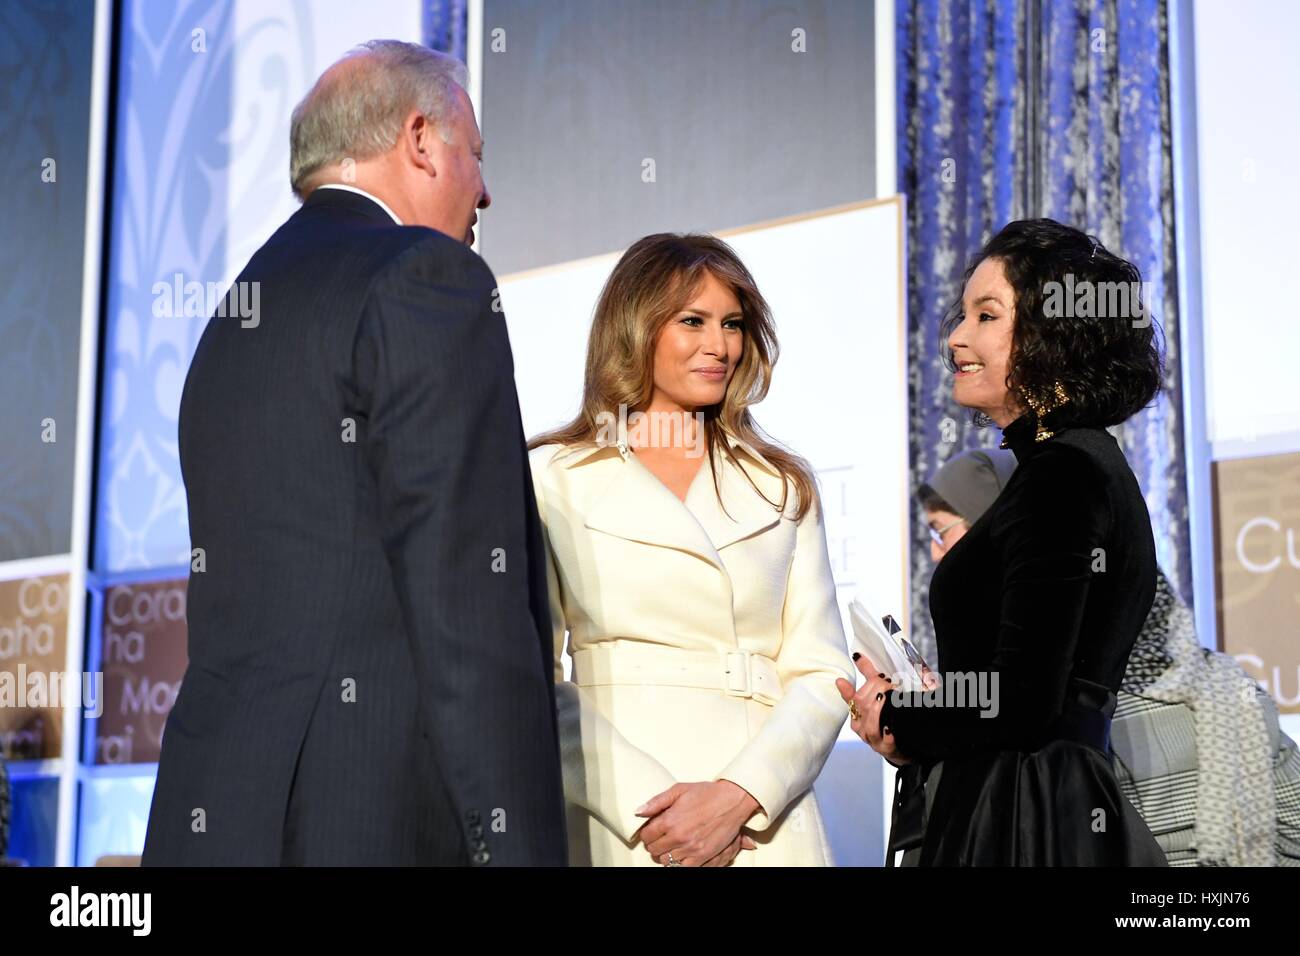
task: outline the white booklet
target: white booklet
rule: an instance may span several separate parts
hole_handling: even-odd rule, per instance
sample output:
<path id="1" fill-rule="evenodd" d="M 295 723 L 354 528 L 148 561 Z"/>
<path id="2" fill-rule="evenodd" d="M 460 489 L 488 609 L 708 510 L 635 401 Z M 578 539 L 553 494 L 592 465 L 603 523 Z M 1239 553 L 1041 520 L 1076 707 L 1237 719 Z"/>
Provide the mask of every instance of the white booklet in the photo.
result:
<path id="1" fill-rule="evenodd" d="M 902 634 L 901 629 L 891 616 L 881 618 L 869 610 L 856 596 L 849 606 L 854 648 L 863 654 L 877 667 L 893 679 L 902 691 L 925 690 L 923 675 L 930 670 L 915 648 Z"/>

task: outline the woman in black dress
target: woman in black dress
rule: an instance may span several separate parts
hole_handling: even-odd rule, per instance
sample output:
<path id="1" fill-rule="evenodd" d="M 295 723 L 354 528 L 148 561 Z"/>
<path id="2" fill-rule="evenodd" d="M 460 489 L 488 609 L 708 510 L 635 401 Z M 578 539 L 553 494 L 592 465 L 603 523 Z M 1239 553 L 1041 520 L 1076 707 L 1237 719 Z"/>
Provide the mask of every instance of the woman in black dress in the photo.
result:
<path id="1" fill-rule="evenodd" d="M 928 693 L 901 693 L 864 658 L 858 662 L 868 681 L 857 691 L 841 680 L 854 731 L 901 770 L 888 857 L 903 848 L 904 865 L 1164 865 L 1165 859 L 1149 830 L 1119 790 L 1109 759 L 1109 722 L 1130 651 L 1153 602 L 1156 562 L 1150 519 L 1136 480 L 1108 427 L 1121 422 L 1152 401 L 1159 389 L 1162 361 L 1155 329 L 1141 299 L 1139 270 L 1078 230 L 1046 219 L 1010 223 L 985 246 L 966 273 L 962 300 L 943 324 L 956 401 L 1003 429 L 1003 447 L 1011 447 L 1020 464 L 1000 497 L 951 549 L 933 574 L 929 600 L 938 644 L 939 687 Z"/>

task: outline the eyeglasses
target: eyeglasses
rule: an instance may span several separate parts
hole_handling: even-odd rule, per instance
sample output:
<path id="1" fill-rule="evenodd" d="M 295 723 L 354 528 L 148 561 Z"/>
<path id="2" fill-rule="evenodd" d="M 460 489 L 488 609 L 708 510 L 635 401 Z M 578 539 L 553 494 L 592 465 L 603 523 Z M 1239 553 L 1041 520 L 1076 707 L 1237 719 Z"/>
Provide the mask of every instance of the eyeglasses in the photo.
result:
<path id="1" fill-rule="evenodd" d="M 943 535 L 956 526 L 965 522 L 965 518 L 958 518 L 941 528 L 936 529 L 932 527 L 927 526 L 928 533 L 937 546 L 944 550 L 947 547 L 943 539 Z"/>

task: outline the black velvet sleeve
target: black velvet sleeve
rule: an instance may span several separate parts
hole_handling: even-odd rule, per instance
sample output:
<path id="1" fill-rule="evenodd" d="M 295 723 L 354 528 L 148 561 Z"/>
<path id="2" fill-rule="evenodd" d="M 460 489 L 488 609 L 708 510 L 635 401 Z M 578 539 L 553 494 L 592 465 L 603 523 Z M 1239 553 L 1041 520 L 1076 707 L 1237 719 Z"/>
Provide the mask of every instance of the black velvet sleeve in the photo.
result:
<path id="1" fill-rule="evenodd" d="M 922 706 L 921 694 L 887 695 L 881 714 L 881 725 L 892 730 L 899 750 L 908 759 L 930 762 L 975 749 L 1009 749 L 1044 728 L 1060 712 L 1080 633 L 1096 549 L 1106 542 L 1112 520 L 1103 471 L 1089 456 L 1069 446 L 1057 445 L 1043 449 L 1021 466 L 1024 473 L 1009 486 L 997 506 L 988 559 L 1001 562 L 1000 618 L 995 622 L 971 620 L 971 628 L 997 627 L 993 655 L 987 666 L 991 688 L 996 686 L 990 716 L 982 716 L 979 706 Z M 934 598 L 963 605 L 960 581 Z M 941 640 L 962 640 L 961 634 L 939 636 Z"/>

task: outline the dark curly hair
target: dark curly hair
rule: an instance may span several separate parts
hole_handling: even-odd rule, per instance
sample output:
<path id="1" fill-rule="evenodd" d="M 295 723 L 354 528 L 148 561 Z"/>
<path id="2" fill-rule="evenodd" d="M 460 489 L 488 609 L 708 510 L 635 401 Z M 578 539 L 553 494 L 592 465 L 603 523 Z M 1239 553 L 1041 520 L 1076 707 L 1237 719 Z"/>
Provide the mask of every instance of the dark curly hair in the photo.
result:
<path id="1" fill-rule="evenodd" d="M 1010 222 L 988 241 L 971 262 L 963 277 L 963 291 L 977 267 L 988 258 L 999 259 L 1016 297 L 1007 389 L 1020 406 L 1032 415 L 1027 397 L 1051 397 L 1058 381 L 1071 401 L 1046 416 L 1053 426 L 1080 425 L 1103 427 L 1121 423 L 1154 400 L 1161 387 L 1163 368 L 1163 336 L 1142 294 L 1141 273 L 1132 263 L 1106 250 L 1098 240 L 1075 228 L 1046 218 Z M 957 370 L 947 340 L 964 317 L 960 297 L 940 325 L 941 345 L 948 370 Z M 989 425 L 986 415 L 975 413 L 976 424 Z"/>

